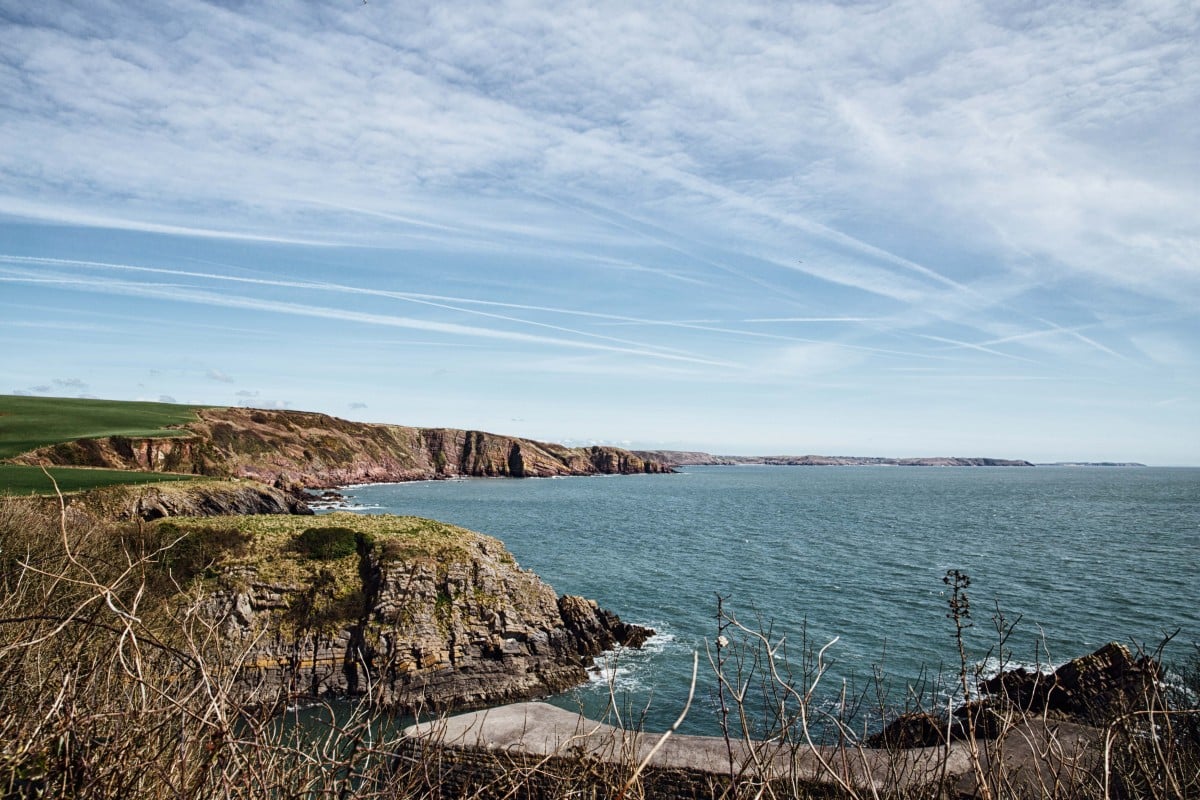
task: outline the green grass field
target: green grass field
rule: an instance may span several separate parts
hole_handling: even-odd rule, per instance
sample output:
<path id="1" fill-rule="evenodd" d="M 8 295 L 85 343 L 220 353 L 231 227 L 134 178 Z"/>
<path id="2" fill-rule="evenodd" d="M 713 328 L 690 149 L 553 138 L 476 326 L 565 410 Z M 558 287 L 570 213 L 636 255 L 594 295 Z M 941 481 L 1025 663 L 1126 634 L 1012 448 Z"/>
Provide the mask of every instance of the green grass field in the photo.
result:
<path id="1" fill-rule="evenodd" d="M 180 434 L 166 426 L 186 423 L 195 419 L 195 411 L 202 407 L 160 403 L 0 395 L 0 460 L 44 446 L 81 438 L 99 438 L 117 435 L 135 437 L 168 437 Z M 116 484 L 132 484 L 185 479 L 190 476 L 114 470 L 56 467 L 51 472 L 63 492 L 72 492 Z M 0 494 L 53 494 L 53 486 L 38 467 L 0 463 Z"/>
<path id="2" fill-rule="evenodd" d="M 164 473 L 155 473 L 87 468 L 52 467 L 48 470 L 64 494 L 118 484 L 136 484 L 194 479 L 194 476 Z M 47 479 L 40 467 L 9 464 L 0 464 L 0 495 L 50 495 L 54 494 L 53 484 Z"/>
<path id="3" fill-rule="evenodd" d="M 81 438 L 96 438 L 117 435 L 136 437 L 168 436 L 179 435 L 166 427 L 192 421 L 199 406 L 158 403 L 0 395 L 0 460 L 43 446 Z"/>

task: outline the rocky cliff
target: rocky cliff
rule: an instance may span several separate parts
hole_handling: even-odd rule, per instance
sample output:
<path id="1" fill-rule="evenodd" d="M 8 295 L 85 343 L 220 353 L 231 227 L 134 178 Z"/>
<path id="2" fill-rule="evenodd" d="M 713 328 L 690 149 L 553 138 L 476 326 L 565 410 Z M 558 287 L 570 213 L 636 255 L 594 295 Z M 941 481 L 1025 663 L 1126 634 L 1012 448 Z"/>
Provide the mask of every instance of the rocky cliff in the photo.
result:
<path id="1" fill-rule="evenodd" d="M 162 536 L 184 542 L 207 542 L 202 611 L 219 626 L 225 657 L 238 653 L 240 699 L 256 703 L 326 695 L 366 695 L 384 707 L 404 711 L 466 708 L 547 695 L 585 681 L 593 657 L 618 644 L 639 646 L 652 631 L 626 623 L 581 597 L 559 596 L 533 573 L 522 570 L 498 540 L 438 522 L 407 517 L 334 514 L 315 517 L 285 516 L 170 520 L 159 523 Z"/>
<path id="2" fill-rule="evenodd" d="M 670 472 L 670 467 L 618 448 L 600 447 L 575 448 L 476 431 L 357 423 L 317 413 L 226 408 L 199 409 L 197 420 L 182 427 L 188 435 L 174 438 L 132 438 L 119 436 L 76 440 L 38 449 L 14 459 L 18 463 L 177 472 L 208 476 L 251 478 L 271 484 L 317 488 L 357 483 L 401 481 L 451 477 L 541 477 L 619 473 Z"/>
<path id="3" fill-rule="evenodd" d="M 167 517 L 281 514 L 310 515 L 314 513 L 303 500 L 288 492 L 253 481 L 224 479 L 201 479 L 142 485 L 121 485 L 92 490 L 69 500 L 70 505 L 105 519 L 151 521 Z"/>

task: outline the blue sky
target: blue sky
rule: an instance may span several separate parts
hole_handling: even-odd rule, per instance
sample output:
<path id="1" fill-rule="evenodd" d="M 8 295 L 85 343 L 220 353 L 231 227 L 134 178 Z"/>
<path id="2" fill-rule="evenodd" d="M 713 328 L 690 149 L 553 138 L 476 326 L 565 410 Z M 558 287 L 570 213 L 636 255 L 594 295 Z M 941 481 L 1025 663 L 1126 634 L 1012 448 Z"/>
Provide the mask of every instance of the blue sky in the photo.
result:
<path id="1" fill-rule="evenodd" d="M 0 392 L 299 408 L 364 420 L 474 428 L 552 440 L 749 453 L 952 455 L 1200 464 L 1200 12 L 1193 2 L 1002 4 L 945 2 L 668 4 L 336 2 L 0 2 Z"/>

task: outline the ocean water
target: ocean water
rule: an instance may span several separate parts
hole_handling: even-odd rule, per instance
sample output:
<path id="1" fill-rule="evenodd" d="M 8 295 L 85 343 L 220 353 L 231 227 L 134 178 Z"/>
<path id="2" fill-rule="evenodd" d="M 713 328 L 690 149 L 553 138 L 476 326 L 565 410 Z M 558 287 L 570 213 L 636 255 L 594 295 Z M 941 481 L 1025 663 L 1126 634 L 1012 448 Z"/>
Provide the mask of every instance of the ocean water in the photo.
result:
<path id="1" fill-rule="evenodd" d="M 680 474 L 525 480 L 490 479 L 362 486 L 344 490 L 359 513 L 398 513 L 434 518 L 500 537 L 524 568 L 533 570 L 560 592 L 592 597 L 628 621 L 648 625 L 659 631 L 644 650 L 620 652 L 590 684 L 551 701 L 598 716 L 610 700 L 650 730 L 665 730 L 684 707 L 695 651 L 701 663 L 695 702 L 681 731 L 708 734 L 719 732 L 717 692 L 709 659 L 715 652 L 717 599 L 752 631 L 771 631 L 776 667 L 802 682 L 804 651 L 830 645 L 817 699 L 827 705 L 868 692 L 870 708 L 883 685 L 888 706 L 902 705 L 911 687 L 937 695 L 936 678 L 958 674 L 959 660 L 943 577 L 953 568 L 968 574 L 972 626 L 964 632 L 970 664 L 991 668 L 1000 652 L 1009 663 L 1055 665 L 1113 640 L 1150 649 L 1178 630 L 1165 655 L 1183 658 L 1200 639 L 1200 468 L 961 468 L 737 466 L 685 468 Z M 1012 631 L 1001 647 L 994 620 L 999 610 Z"/>

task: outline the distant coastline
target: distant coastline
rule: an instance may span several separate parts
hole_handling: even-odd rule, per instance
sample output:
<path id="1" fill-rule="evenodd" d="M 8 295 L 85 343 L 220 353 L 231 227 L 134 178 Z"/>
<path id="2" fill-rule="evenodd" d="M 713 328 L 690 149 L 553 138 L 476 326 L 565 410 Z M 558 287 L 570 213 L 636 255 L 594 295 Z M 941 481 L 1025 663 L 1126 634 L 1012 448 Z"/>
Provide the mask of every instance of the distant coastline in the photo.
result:
<path id="1" fill-rule="evenodd" d="M 638 450 L 632 452 L 641 459 L 677 466 L 767 465 L 788 466 L 908 466 L 943 467 L 1035 467 L 1035 463 L 1025 460 L 1002 459 L 986 457 L 947 457 L 943 456 L 900 458 L 856 456 L 793 455 L 747 456 L 714 455 L 706 452 L 665 450 Z"/>
<path id="2" fill-rule="evenodd" d="M 1146 464 L 1138 462 L 1113 462 L 1107 461 L 1095 462 L 1069 461 L 1067 462 L 1060 462 L 1038 463 L 1037 466 L 1052 467 L 1146 467 Z"/>

